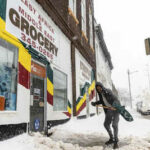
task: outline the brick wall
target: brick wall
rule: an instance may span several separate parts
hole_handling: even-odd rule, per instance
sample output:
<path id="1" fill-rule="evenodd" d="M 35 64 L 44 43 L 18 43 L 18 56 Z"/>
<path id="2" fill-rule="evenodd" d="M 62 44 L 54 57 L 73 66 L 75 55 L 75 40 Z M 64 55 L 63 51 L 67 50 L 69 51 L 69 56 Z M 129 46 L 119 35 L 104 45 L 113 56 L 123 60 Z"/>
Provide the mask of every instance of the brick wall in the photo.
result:
<path id="1" fill-rule="evenodd" d="M 68 7 L 69 5 L 69 0 L 55 0 L 57 1 L 51 0 L 36 0 L 43 8 L 52 19 L 59 27 L 62 31 L 72 42 L 78 49 L 81 53 L 94 69 L 95 69 L 95 55 L 93 51 L 91 49 L 89 43 L 89 8 L 91 1 L 92 0 L 86 0 L 87 2 L 86 7 L 87 5 L 86 11 L 87 9 L 87 35 L 88 41 L 86 40 L 84 36 L 82 36 L 81 29 L 82 24 L 81 19 L 81 0 L 77 0 L 77 14 L 76 18 L 78 19 L 79 23 L 80 24 L 76 24 L 76 22 L 72 15 L 69 15 Z M 73 35 L 74 36 L 78 36 L 78 39 L 75 41 L 72 40 Z"/>
<path id="2" fill-rule="evenodd" d="M 69 1 L 67 0 L 49 0 L 57 10 L 63 19 L 65 19 L 66 23 L 68 20 L 68 5 Z"/>

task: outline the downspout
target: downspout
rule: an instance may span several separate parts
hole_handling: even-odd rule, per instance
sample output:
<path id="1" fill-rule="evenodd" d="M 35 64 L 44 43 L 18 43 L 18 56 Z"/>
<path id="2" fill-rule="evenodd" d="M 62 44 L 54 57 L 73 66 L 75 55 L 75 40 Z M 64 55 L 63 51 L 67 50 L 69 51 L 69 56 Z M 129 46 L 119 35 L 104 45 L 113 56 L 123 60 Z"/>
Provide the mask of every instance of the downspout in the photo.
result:
<path id="1" fill-rule="evenodd" d="M 48 134 L 47 121 L 47 65 L 49 65 L 49 63 L 47 63 L 46 66 L 46 76 L 44 82 L 44 134 L 47 135 Z"/>

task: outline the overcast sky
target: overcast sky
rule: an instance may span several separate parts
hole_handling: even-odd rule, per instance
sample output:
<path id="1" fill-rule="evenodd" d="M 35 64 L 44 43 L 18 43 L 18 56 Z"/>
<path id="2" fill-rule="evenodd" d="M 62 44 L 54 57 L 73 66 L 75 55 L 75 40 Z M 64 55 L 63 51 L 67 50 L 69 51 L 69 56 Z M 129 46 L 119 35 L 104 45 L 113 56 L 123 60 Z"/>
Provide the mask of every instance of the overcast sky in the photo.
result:
<path id="1" fill-rule="evenodd" d="M 146 64 L 150 64 L 150 56 L 146 56 L 145 50 L 144 39 L 150 36 L 150 0 L 94 0 L 95 6 L 94 4 L 95 10 L 95 17 L 98 23 L 100 23 L 102 27 L 106 44 L 111 55 L 114 68 L 112 72 L 112 78 L 114 83 L 116 87 L 123 87 L 128 89 L 128 82 L 127 69 L 130 69 L 131 72 L 138 70 L 138 72 L 134 73 L 130 76 L 131 78 L 131 83 L 133 94 L 138 93 L 138 90 L 145 88 L 149 88 L 148 75 Z M 150 71 L 150 65 L 149 68 Z"/>

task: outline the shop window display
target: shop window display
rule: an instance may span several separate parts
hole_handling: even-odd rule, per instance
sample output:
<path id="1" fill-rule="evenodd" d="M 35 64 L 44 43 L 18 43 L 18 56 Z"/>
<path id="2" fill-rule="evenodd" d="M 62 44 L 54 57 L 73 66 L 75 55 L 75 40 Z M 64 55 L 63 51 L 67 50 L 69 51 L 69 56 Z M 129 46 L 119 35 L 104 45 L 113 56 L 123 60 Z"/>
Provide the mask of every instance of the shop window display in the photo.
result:
<path id="1" fill-rule="evenodd" d="M 5 111 L 3 110 L 12 111 L 16 110 L 16 106 L 17 84 L 17 72 L 18 52 L 18 48 L 13 45 L 2 39 L 0 39 L 0 111 Z"/>

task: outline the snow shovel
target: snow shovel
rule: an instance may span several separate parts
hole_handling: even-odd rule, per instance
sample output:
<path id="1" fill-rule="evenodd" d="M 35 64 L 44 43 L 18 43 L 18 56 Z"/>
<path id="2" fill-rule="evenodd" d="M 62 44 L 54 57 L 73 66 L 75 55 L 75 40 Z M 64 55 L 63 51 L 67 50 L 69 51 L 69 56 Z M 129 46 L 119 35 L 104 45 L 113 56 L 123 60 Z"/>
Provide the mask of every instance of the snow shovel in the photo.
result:
<path id="1" fill-rule="evenodd" d="M 125 106 L 121 106 L 120 104 L 114 102 L 112 105 L 115 109 L 116 107 L 116 111 L 121 114 L 121 115 L 125 120 L 130 122 L 133 121 L 133 117 L 132 116 L 125 108 Z"/>
<path id="2" fill-rule="evenodd" d="M 109 107 L 100 105 L 96 105 L 99 107 L 103 107 L 104 109 L 108 109 L 116 111 L 120 114 L 121 114 L 121 115 L 125 120 L 130 122 L 133 121 L 133 117 L 132 116 L 125 108 L 125 106 L 121 106 L 121 105 L 117 103 L 113 103 L 113 106 L 112 104 L 113 107 Z"/>

